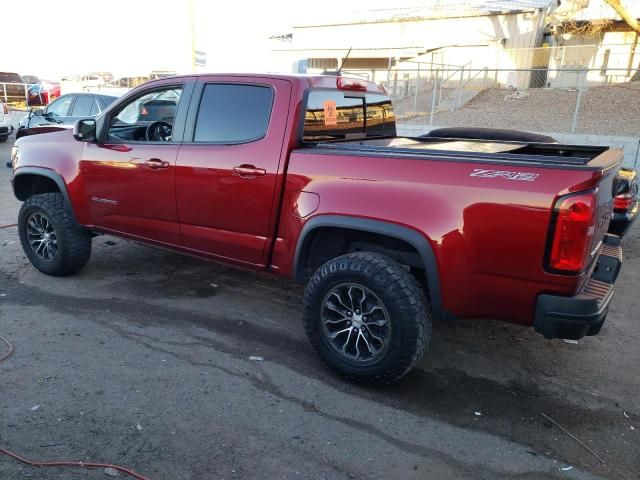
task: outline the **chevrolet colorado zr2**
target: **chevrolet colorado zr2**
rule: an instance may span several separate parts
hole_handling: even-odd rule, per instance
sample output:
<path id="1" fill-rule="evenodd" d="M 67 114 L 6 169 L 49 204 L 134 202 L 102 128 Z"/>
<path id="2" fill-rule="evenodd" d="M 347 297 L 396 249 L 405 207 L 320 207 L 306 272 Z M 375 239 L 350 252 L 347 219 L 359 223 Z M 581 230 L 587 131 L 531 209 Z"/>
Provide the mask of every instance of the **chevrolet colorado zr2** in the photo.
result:
<path id="1" fill-rule="evenodd" d="M 530 326 L 545 337 L 575 339 L 598 333 L 605 320 L 622 260 L 619 237 L 606 233 L 613 211 L 622 152 L 612 148 L 540 142 L 433 136 L 414 138 L 397 136 L 392 103 L 382 88 L 368 81 L 340 76 L 251 75 L 229 74 L 171 77 L 146 83 L 114 102 L 98 118 L 78 120 L 73 129 L 32 135 L 27 130 L 12 151 L 13 191 L 22 203 L 18 221 L 21 244 L 31 263 L 42 272 L 56 276 L 74 274 L 89 261 L 93 235 L 105 233 L 255 270 L 265 270 L 306 284 L 302 323 L 314 350 L 328 366 L 346 378 L 370 385 L 395 382 L 408 372 L 427 351 L 433 317 L 494 318 Z"/>

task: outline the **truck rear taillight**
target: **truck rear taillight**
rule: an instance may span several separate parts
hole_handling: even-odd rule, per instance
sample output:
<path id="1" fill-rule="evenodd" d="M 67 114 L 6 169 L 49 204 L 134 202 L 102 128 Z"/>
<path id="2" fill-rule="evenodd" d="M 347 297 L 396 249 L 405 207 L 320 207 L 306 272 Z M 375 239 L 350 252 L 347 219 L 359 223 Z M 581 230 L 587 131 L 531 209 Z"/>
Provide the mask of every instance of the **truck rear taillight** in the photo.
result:
<path id="1" fill-rule="evenodd" d="M 596 191 L 569 195 L 557 199 L 554 209 L 555 224 L 552 229 L 551 245 L 548 262 L 550 269 L 567 273 L 578 273 L 584 270 L 590 257 L 589 252 L 595 230 L 595 225 L 597 204 Z"/>
<path id="2" fill-rule="evenodd" d="M 614 211 L 621 212 L 626 212 L 632 207 L 634 202 L 634 198 L 631 193 L 622 194 L 614 197 Z"/>

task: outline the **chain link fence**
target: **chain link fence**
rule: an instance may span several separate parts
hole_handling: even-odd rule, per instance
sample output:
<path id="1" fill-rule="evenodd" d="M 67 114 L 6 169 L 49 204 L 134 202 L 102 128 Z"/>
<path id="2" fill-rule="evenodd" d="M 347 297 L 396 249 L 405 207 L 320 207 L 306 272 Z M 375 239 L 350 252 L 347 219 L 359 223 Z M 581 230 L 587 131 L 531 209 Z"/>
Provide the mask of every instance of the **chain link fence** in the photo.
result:
<path id="1" fill-rule="evenodd" d="M 404 63 L 401 68 L 392 68 L 385 71 L 353 71 L 345 73 L 376 80 L 383 85 L 393 100 L 399 132 L 404 135 L 417 135 L 437 127 L 451 126 L 513 129 L 547 134 L 567 143 L 602 144 L 624 149 L 626 165 L 635 166 L 640 160 L 640 84 L 635 69 L 626 67 L 589 68 L 595 62 L 583 48 L 567 49 L 561 62 L 562 68 L 477 68 L 472 63 L 456 66 L 437 63 Z M 530 49 L 528 53 L 539 55 L 538 49 Z M 527 62 L 536 59 L 530 56 Z"/>
<path id="2" fill-rule="evenodd" d="M 400 122 L 430 125 L 449 125 L 517 128 L 526 130 L 607 135 L 640 135 L 640 58 L 640 48 L 635 44 L 573 45 L 520 49 L 505 49 L 497 46 L 477 47 L 453 47 L 439 50 L 408 61 L 394 63 L 390 61 L 388 70 L 351 70 L 344 73 L 368 78 L 382 84 L 392 98 Z"/>
<path id="3" fill-rule="evenodd" d="M 418 123 L 429 125 L 448 125 L 475 126 L 563 132 L 617 135 L 640 135 L 640 81 L 612 82 L 610 78 L 614 74 L 620 77 L 631 78 L 625 71 L 610 69 L 603 76 L 600 69 L 575 68 L 549 69 L 504 69 L 474 68 L 468 65 L 454 68 L 430 64 L 417 64 L 414 68 L 394 69 L 387 71 L 386 79 L 379 81 L 391 96 L 399 122 Z M 344 73 L 371 78 L 371 72 L 353 71 Z M 538 80 L 544 76 L 544 83 Z"/>

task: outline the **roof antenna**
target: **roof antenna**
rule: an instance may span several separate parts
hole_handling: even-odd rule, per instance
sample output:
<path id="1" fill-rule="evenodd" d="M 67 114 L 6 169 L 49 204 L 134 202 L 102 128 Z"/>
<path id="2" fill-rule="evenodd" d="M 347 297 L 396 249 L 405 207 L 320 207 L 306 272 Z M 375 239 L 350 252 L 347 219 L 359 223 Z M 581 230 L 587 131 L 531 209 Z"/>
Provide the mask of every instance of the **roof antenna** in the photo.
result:
<path id="1" fill-rule="evenodd" d="M 340 75 L 343 68 L 351 52 L 353 47 L 350 47 L 348 51 L 341 64 L 336 73 L 338 75 Z"/>

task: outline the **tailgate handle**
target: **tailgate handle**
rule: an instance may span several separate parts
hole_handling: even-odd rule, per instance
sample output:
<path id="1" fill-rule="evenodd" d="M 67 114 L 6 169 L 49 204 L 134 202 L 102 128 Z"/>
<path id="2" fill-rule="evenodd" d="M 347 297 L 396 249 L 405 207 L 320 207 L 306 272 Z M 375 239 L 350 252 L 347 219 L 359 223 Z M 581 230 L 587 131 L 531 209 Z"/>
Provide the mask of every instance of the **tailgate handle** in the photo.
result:
<path id="1" fill-rule="evenodd" d="M 233 168 L 233 172 L 243 177 L 247 177 L 251 178 L 257 176 L 263 176 L 267 174 L 265 169 L 255 167 L 254 165 L 243 164 Z"/>

